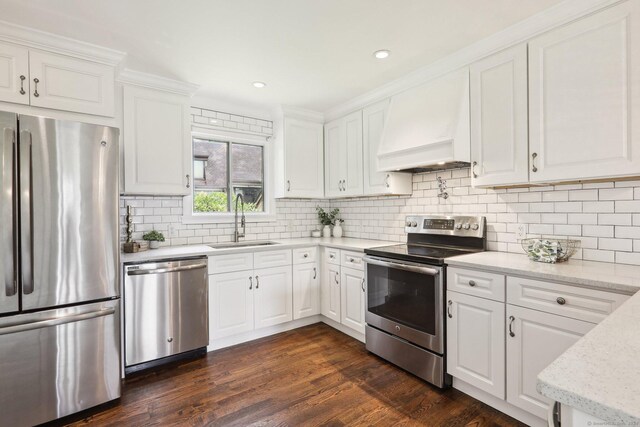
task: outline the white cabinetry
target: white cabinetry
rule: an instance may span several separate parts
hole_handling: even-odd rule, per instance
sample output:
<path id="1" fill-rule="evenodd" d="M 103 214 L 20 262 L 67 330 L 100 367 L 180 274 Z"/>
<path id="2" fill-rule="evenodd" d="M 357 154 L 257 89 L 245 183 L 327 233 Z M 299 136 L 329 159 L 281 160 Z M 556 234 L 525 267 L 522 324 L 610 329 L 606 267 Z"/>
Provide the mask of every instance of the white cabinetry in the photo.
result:
<path id="1" fill-rule="evenodd" d="M 278 161 L 282 160 L 281 168 L 284 172 L 282 185 L 279 185 L 277 197 L 322 198 L 324 194 L 323 132 L 323 124 L 313 121 L 284 117 L 283 122 L 284 130 L 280 140 L 276 142 L 279 146 Z"/>
<path id="2" fill-rule="evenodd" d="M 362 115 L 363 133 L 363 175 L 364 179 L 363 188 L 363 192 L 365 196 L 374 195 L 395 194 L 399 195 L 412 193 L 412 174 L 408 173 L 386 172 L 378 172 L 378 159 L 377 155 L 383 132 L 387 110 L 389 105 L 389 100 L 387 99 L 371 105 L 363 109 Z"/>
<path id="3" fill-rule="evenodd" d="M 627 1 L 532 39 L 529 44 L 529 91 L 531 182 L 541 182 L 615 177 L 640 174 L 640 58 L 640 1 Z"/>
<path id="4" fill-rule="evenodd" d="M 5 101 L 46 108 L 113 117 L 115 112 L 114 104 L 115 92 L 115 70 L 114 66 L 27 48 L 17 45 L 0 43 L 0 101 Z"/>
<path id="5" fill-rule="evenodd" d="M 528 182 L 528 124 L 527 101 L 527 44 L 521 44 L 476 62 L 470 68 L 470 99 L 472 182 L 473 186 L 486 186 L 524 184 Z"/>
<path id="6" fill-rule="evenodd" d="M 253 271 L 244 271 L 211 275 L 209 277 L 209 320 L 210 340 L 231 336 L 250 331 L 254 329 Z"/>
<path id="7" fill-rule="evenodd" d="M 316 262 L 299 264 L 293 266 L 293 318 L 298 319 L 318 314 L 320 313 L 320 276 Z"/>
<path id="8" fill-rule="evenodd" d="M 346 267 L 341 267 L 341 323 L 364 335 L 365 329 L 365 282 L 364 271 Z"/>
<path id="9" fill-rule="evenodd" d="M 192 184 L 191 173 L 191 148 L 189 106 L 189 97 L 173 93 L 136 86 L 124 85 L 124 193 L 129 194 L 188 195 Z"/>
<path id="10" fill-rule="evenodd" d="M 336 265 L 324 262 L 322 271 L 321 304 L 321 313 L 326 317 L 337 322 L 341 322 L 341 302 L 340 267 Z"/>
<path id="11" fill-rule="evenodd" d="M 348 197 L 363 195 L 363 149 L 362 126 L 362 111 L 358 111 L 347 116 L 331 122 L 325 125 L 325 196 L 330 197 Z"/>
<path id="12" fill-rule="evenodd" d="M 8 102 L 17 103 L 28 105 L 30 100 L 29 58 L 29 53 L 28 49 L 17 45 L 0 43 L 0 100 Z"/>
<path id="13" fill-rule="evenodd" d="M 542 418 L 546 417 L 552 401 L 538 393 L 536 389 L 537 375 L 586 333 L 593 328 L 595 324 L 525 308 L 508 304 L 507 309 L 507 327 L 509 336 L 507 340 L 507 401 L 513 405 Z"/>
<path id="14" fill-rule="evenodd" d="M 505 318 L 505 303 L 467 295 L 457 292 L 447 291 L 447 372 L 451 375 L 479 388 L 501 399 L 505 399 L 505 338 L 504 334 Z"/>
<path id="15" fill-rule="evenodd" d="M 292 305 L 292 274 L 291 265 L 286 266 L 262 269 L 254 271 L 255 277 L 255 291 L 254 296 L 255 318 L 255 329 L 271 326 L 293 320 Z"/>

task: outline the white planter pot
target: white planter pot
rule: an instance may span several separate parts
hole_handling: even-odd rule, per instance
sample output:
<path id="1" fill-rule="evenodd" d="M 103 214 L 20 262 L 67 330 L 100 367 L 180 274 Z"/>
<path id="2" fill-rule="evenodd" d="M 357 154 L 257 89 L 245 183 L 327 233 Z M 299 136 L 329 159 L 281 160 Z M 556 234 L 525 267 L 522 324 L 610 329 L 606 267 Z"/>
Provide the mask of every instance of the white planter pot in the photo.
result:
<path id="1" fill-rule="evenodd" d="M 150 241 L 149 244 L 150 249 L 156 249 L 160 247 L 160 242 L 158 241 Z"/>
<path id="2" fill-rule="evenodd" d="M 323 228 L 323 237 L 331 237 L 331 227 L 329 225 L 325 225 Z"/>
<path id="3" fill-rule="evenodd" d="M 343 230 L 340 224 L 336 224 L 333 228 L 333 237 L 339 238 L 342 237 L 343 233 Z"/>

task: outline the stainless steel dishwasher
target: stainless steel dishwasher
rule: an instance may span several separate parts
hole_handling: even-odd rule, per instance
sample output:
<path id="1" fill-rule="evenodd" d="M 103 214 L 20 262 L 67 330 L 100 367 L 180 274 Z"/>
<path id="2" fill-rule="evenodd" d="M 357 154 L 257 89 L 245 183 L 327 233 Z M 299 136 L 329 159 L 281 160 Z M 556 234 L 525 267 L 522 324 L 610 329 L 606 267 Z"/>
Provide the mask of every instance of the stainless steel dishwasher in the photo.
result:
<path id="1" fill-rule="evenodd" d="M 207 257 L 170 260 L 129 265 L 125 267 L 124 303 L 125 307 L 125 371 L 129 373 L 187 356 L 204 353 L 208 344 L 208 314 Z"/>

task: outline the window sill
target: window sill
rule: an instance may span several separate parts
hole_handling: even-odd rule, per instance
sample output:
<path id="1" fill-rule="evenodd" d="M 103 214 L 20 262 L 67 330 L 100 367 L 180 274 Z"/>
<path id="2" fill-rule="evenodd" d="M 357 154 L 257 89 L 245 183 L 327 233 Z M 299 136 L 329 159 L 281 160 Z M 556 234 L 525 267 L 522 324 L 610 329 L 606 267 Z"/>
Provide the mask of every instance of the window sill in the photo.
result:
<path id="1" fill-rule="evenodd" d="M 228 223 L 235 223 L 235 213 L 220 213 L 222 214 L 202 215 L 183 215 L 182 220 L 182 224 L 205 224 Z M 245 213 L 246 223 L 272 222 L 276 221 L 276 215 L 268 213 Z M 238 217 L 240 217 L 242 213 L 238 213 Z"/>

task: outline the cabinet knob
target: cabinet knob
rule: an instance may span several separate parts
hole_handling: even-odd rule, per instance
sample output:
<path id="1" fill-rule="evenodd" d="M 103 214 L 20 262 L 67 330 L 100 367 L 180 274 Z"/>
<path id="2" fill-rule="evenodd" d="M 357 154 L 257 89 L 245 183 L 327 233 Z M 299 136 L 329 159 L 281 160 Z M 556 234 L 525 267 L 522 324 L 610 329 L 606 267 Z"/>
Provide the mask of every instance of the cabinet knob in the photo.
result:
<path id="1" fill-rule="evenodd" d="M 558 297 L 556 300 L 556 302 L 560 305 L 564 305 L 566 302 L 565 298 L 561 297 Z"/>
<path id="2" fill-rule="evenodd" d="M 353 262 L 354 264 L 355 260 L 354 258 L 350 258 L 349 260 L 352 264 Z"/>
<path id="3" fill-rule="evenodd" d="M 398 332 L 399 331 L 401 330 L 401 327 L 398 325 L 396 325 L 395 328 Z"/>
<path id="4" fill-rule="evenodd" d="M 171 343 L 172 341 L 173 343 L 173 338 L 171 337 L 170 336 L 167 340 L 167 342 Z"/>
<path id="5" fill-rule="evenodd" d="M 468 286 L 474 287 L 476 286 L 476 282 L 473 280 L 469 280 L 468 284 L 470 285 Z"/>
<path id="6" fill-rule="evenodd" d="M 304 253 L 303 256 L 304 258 L 308 258 L 309 254 L 308 256 L 308 253 Z"/>

